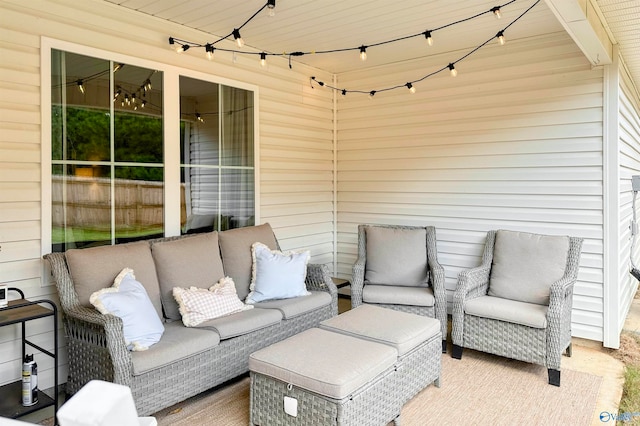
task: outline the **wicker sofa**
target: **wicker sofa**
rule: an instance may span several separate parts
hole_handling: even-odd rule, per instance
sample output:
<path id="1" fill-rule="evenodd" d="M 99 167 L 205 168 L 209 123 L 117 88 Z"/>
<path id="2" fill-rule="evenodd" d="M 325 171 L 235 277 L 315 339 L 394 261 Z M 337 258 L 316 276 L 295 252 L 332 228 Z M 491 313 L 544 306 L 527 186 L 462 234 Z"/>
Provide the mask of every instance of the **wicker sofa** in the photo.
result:
<path id="1" fill-rule="evenodd" d="M 180 314 L 171 293 L 172 286 L 187 287 L 191 285 L 206 288 L 221 277 L 210 277 L 221 265 L 226 275 L 234 279 L 239 299 L 243 300 L 249 292 L 252 269 L 251 245 L 258 241 L 274 249 L 280 249 L 270 225 L 266 224 L 220 232 L 159 239 L 118 245 L 69 250 L 64 253 L 53 253 L 43 256 L 49 261 L 60 298 L 68 349 L 68 370 L 67 393 L 73 394 L 93 378 L 130 386 L 139 415 L 151 414 L 247 372 L 250 353 L 317 325 L 324 320 L 337 315 L 337 290 L 330 277 L 327 266 L 308 264 L 305 283 L 310 295 L 286 299 L 258 302 L 253 308 L 207 321 L 196 327 L 185 327 L 180 319 Z M 118 316 L 100 314 L 89 302 L 90 293 L 110 286 L 114 278 L 122 268 L 132 268 L 145 289 L 164 324 L 164 333 L 160 341 L 144 351 L 132 352 L 125 345 L 122 321 Z"/>

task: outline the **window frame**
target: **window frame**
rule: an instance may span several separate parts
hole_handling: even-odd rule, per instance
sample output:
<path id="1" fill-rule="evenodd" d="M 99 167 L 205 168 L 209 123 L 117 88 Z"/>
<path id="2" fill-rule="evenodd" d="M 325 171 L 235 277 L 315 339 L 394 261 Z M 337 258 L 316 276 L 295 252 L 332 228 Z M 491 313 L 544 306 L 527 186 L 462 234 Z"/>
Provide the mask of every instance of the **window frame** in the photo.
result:
<path id="1" fill-rule="evenodd" d="M 51 168 L 51 69 L 52 63 L 51 59 L 52 49 L 70 52 L 162 71 L 163 75 L 163 115 L 164 127 L 163 131 L 164 151 L 164 214 L 165 236 L 179 236 L 181 231 L 180 220 L 180 92 L 179 78 L 183 76 L 222 85 L 234 87 L 252 92 L 254 109 L 254 192 L 255 224 L 260 223 L 260 187 L 259 92 L 259 86 L 191 69 L 153 61 L 46 37 L 41 37 L 41 212 L 41 255 L 51 252 L 52 225 Z M 49 273 L 43 273 L 42 285 L 49 285 Z M 210 64 L 203 58 L 203 65 Z"/>

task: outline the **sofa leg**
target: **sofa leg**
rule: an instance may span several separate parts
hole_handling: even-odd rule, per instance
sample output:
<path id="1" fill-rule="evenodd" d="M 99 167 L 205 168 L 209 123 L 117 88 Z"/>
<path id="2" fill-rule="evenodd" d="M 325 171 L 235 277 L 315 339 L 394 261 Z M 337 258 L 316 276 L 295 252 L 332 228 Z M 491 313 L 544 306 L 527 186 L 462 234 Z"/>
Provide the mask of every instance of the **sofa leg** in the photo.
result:
<path id="1" fill-rule="evenodd" d="M 447 342 L 446 340 L 442 340 L 442 353 L 447 353 Z"/>
<path id="2" fill-rule="evenodd" d="M 462 358 L 463 348 L 464 347 L 460 346 L 453 344 L 452 351 L 452 357 L 456 359 L 460 359 Z"/>
<path id="3" fill-rule="evenodd" d="M 548 372 L 549 384 L 552 385 L 559 387 L 560 385 L 560 371 L 555 369 L 548 369 Z"/>
<path id="4" fill-rule="evenodd" d="M 566 355 L 569 357 L 573 356 L 572 355 L 572 344 L 570 343 L 566 350 Z"/>

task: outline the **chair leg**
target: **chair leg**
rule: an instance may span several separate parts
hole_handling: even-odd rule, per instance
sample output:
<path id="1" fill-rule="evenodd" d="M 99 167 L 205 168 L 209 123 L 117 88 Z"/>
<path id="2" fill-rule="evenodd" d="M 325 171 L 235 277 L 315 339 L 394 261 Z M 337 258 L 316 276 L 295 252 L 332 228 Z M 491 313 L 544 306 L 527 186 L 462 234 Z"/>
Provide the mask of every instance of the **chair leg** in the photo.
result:
<path id="1" fill-rule="evenodd" d="M 572 355 L 572 344 L 570 343 L 566 350 L 566 355 L 569 357 L 573 356 Z"/>
<path id="2" fill-rule="evenodd" d="M 555 369 L 548 369 L 548 372 L 549 384 L 552 385 L 559 387 L 560 385 L 560 371 Z"/>
<path id="3" fill-rule="evenodd" d="M 447 353 L 447 342 L 446 340 L 442 340 L 442 353 Z"/>
<path id="4" fill-rule="evenodd" d="M 460 346 L 453 344 L 452 351 L 452 357 L 456 359 L 460 359 L 462 358 L 463 348 L 464 347 Z"/>

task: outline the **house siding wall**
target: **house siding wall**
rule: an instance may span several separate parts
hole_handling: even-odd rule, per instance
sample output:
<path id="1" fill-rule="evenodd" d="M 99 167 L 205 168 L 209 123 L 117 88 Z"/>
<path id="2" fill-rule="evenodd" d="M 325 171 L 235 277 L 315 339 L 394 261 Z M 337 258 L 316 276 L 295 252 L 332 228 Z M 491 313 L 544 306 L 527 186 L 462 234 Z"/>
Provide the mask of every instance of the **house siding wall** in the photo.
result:
<path id="1" fill-rule="evenodd" d="M 638 289 L 638 281 L 629 274 L 630 266 L 630 256 L 632 256 L 635 265 L 640 267 L 640 235 L 636 235 L 634 253 L 631 253 L 632 235 L 630 226 L 633 216 L 632 204 L 633 196 L 631 181 L 632 175 L 640 175 L 640 99 L 637 91 L 631 80 L 626 68 L 621 65 L 619 76 L 619 103 L 618 124 L 620 175 L 619 189 L 620 215 L 620 238 L 619 299 L 619 309 L 617 313 L 618 333 L 622 330 L 633 299 Z M 638 212 L 640 204 L 640 197 L 636 196 L 636 217 L 640 216 Z"/>
<path id="2" fill-rule="evenodd" d="M 338 228 L 337 271 L 340 276 L 348 278 L 357 253 L 357 225 L 361 223 L 381 223 L 436 226 L 439 259 L 445 269 L 449 302 L 460 270 L 478 265 L 487 230 L 500 228 L 539 233 L 572 235 L 585 238 L 572 316 L 574 336 L 603 341 L 603 69 L 593 69 L 569 37 L 562 32 L 534 39 L 487 46 L 456 65 L 459 73 L 456 79 L 443 72 L 414 85 L 418 92 L 412 95 L 405 89 L 377 93 L 372 100 L 363 95 L 349 94 L 338 99 Z M 446 56 L 436 56 L 366 71 L 340 74 L 337 87 L 367 91 L 403 84 L 442 67 L 466 52 L 456 52 Z"/>
<path id="3" fill-rule="evenodd" d="M 310 249 L 313 262 L 333 265 L 333 97 L 331 93 L 310 89 L 308 82 L 309 74 L 332 78 L 329 74 L 297 64 L 291 70 L 284 58 L 270 58 L 268 69 L 262 69 L 255 58 L 239 56 L 236 63 L 223 53 L 218 53 L 212 63 L 194 51 L 178 56 L 167 48 L 168 35 L 191 40 L 209 40 L 211 36 L 100 1 L 45 0 L 27 3 L 17 0 L 0 2 L 0 282 L 23 290 L 28 298 L 49 298 L 57 300 L 56 290 L 43 275 L 41 234 L 42 230 L 41 185 L 41 156 L 41 107 L 40 74 L 40 61 L 42 36 L 209 74 L 259 86 L 259 196 L 260 222 L 271 222 L 283 249 Z M 20 326 L 0 327 L 0 385 L 18 380 L 21 368 Z M 43 319 L 29 324 L 27 332 L 32 340 L 46 348 L 53 346 L 53 326 Z M 41 389 L 53 386 L 53 364 L 48 357 L 35 355 L 39 365 Z M 65 342 L 60 324 L 60 332 L 60 382 L 66 382 L 66 361 Z"/>

